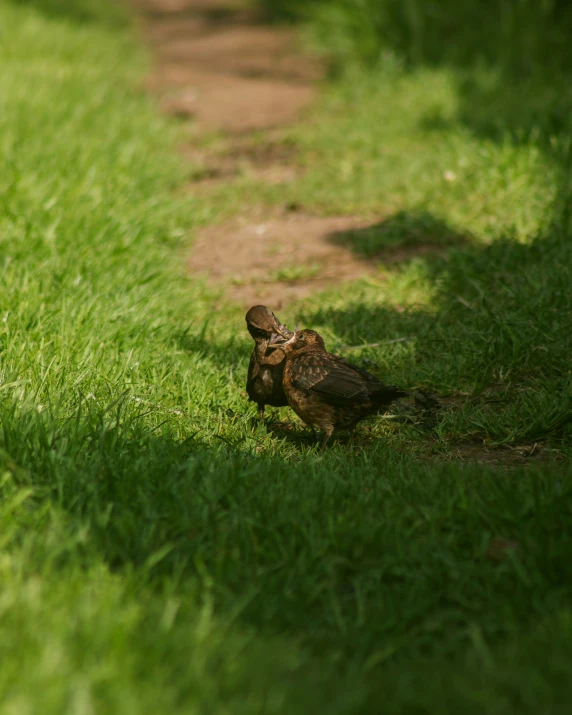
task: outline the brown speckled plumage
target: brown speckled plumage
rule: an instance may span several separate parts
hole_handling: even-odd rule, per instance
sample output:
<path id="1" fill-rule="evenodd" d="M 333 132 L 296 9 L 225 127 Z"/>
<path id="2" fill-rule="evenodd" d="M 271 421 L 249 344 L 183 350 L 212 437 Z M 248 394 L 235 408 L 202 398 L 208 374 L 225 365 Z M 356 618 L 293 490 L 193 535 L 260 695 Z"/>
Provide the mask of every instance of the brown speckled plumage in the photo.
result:
<path id="1" fill-rule="evenodd" d="M 281 348 L 286 354 L 283 380 L 284 390 L 289 404 L 302 420 L 314 429 L 324 432 L 323 446 L 337 429 L 347 429 L 352 433 L 359 421 L 383 410 L 394 400 L 407 394 L 396 387 L 385 385 L 373 375 L 364 370 L 352 365 L 342 358 L 327 352 L 323 340 L 319 334 L 311 330 L 302 330 Z"/>
<path id="2" fill-rule="evenodd" d="M 247 328 L 256 343 L 251 356 L 248 371 L 246 389 L 250 400 L 257 404 L 261 420 L 264 415 L 265 405 L 279 407 L 288 405 L 282 384 L 284 365 L 284 354 L 280 348 L 269 349 L 270 339 L 281 330 L 285 330 L 273 313 L 266 306 L 253 306 L 246 315 Z"/>

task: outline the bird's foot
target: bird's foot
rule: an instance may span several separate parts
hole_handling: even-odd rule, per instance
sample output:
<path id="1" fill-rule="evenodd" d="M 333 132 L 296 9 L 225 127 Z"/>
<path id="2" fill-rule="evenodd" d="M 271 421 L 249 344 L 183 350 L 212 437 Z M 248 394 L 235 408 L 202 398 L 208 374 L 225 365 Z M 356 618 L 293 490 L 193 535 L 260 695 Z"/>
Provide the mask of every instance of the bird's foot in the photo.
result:
<path id="1" fill-rule="evenodd" d="M 331 437 L 333 433 L 333 430 L 326 432 L 320 446 L 320 453 L 323 453 L 325 449 L 327 444 Z"/>

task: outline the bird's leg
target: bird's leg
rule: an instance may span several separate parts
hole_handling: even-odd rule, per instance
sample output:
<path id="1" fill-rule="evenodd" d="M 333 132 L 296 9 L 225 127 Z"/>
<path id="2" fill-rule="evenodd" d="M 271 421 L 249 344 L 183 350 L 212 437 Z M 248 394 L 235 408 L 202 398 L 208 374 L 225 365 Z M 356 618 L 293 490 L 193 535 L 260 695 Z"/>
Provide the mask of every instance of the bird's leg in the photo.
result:
<path id="1" fill-rule="evenodd" d="M 329 427 L 329 428 L 325 430 L 324 437 L 321 444 L 320 452 L 324 451 L 326 446 L 334 431 L 334 427 Z"/>
<path id="2" fill-rule="evenodd" d="M 321 440 L 320 437 L 320 433 L 318 429 L 313 427 L 312 429 L 316 443 L 319 444 Z"/>
<path id="3" fill-rule="evenodd" d="M 264 403 L 259 403 L 258 406 L 259 417 L 262 422 L 264 419 L 265 407 Z"/>

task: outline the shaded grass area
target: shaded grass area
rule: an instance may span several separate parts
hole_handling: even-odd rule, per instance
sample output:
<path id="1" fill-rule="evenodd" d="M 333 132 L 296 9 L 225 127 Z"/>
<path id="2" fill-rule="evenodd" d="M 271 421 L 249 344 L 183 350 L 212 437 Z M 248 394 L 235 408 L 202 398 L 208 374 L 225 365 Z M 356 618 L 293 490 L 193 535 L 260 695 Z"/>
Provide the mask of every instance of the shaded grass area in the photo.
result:
<path id="1" fill-rule="evenodd" d="M 357 62 L 373 65 L 380 63 L 397 63 L 412 67 L 421 65 L 473 67 L 476 62 L 494 65 L 515 75 L 540 73 L 540 66 L 563 70 L 562 62 L 567 63 L 572 59 L 565 29 L 572 20 L 569 4 L 564 0 L 548 0 L 539 3 L 532 0 L 508 0 L 502 3 L 487 1 L 478 4 L 451 0 L 435 0 L 429 3 L 422 0 L 333 0 L 257 0 L 257 4 L 272 18 L 308 22 L 313 38 L 330 52 L 338 65 Z"/>
<path id="2" fill-rule="evenodd" d="M 356 713 L 396 712 L 556 712 L 570 700 L 572 553 L 569 406 L 569 236 L 560 168 L 536 142 L 499 142 L 470 135 L 456 124 L 436 129 L 419 119 L 437 112 L 422 90 L 429 77 L 393 77 L 376 100 L 367 79 L 331 90 L 313 119 L 292 135 L 306 157 L 308 173 L 285 194 L 270 188 L 260 194 L 269 204 L 296 199 L 313 211 L 355 210 L 371 215 L 376 226 L 356 248 L 383 264 L 379 276 L 296 306 L 280 316 L 321 328 L 332 346 L 413 338 L 357 351 L 356 359 L 370 358 L 381 375 L 443 393 L 497 388 L 502 403 L 470 402 L 439 417 L 429 432 L 385 419 L 373 424 L 366 447 L 352 452 L 341 442 L 322 458 L 298 436 L 277 436 L 253 421 L 242 391 L 248 348 L 241 312 L 183 276 L 179 253 L 187 233 L 243 200 L 253 185 L 233 186 L 225 198 L 172 198 L 184 171 L 171 155 L 178 135 L 135 88 L 145 64 L 129 37 L 103 24 L 45 12 L 40 3 L 0 5 L 3 39 L 0 81 L 6 101 L 0 114 L 0 266 L 0 482 L 0 652 L 0 710 L 7 712 L 293 712 Z M 468 436 L 504 441 L 543 439 L 566 460 L 508 472 L 431 461 L 427 442 L 438 452 Z M 385 244 L 415 246 L 431 237 L 448 252 L 383 266 Z M 454 107 L 454 87 L 445 73 L 430 80 L 443 92 L 440 117 Z M 499 558 L 490 556 L 491 539 L 509 539 L 518 546 Z M 466 177 L 435 184 L 444 171 L 461 172 L 463 156 L 470 162 Z"/>

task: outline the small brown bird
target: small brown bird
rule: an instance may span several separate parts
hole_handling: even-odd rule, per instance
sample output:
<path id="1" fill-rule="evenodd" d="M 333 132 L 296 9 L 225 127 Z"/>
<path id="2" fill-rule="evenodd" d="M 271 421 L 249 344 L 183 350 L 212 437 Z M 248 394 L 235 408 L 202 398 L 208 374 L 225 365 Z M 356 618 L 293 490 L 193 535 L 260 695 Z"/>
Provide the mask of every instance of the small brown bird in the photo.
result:
<path id="1" fill-rule="evenodd" d="M 251 356 L 248 371 L 246 389 L 250 400 L 257 403 L 260 419 L 264 417 L 265 405 L 276 407 L 287 406 L 288 402 L 282 386 L 284 363 L 284 353 L 276 344 L 293 335 L 286 328 L 266 306 L 258 305 L 251 308 L 246 315 L 246 320 L 248 331 L 256 343 Z"/>
<path id="2" fill-rule="evenodd" d="M 348 429 L 352 436 L 357 423 L 363 419 L 384 410 L 394 400 L 409 394 L 394 386 L 386 386 L 372 374 L 352 365 L 342 358 L 327 352 L 322 337 L 312 329 L 297 332 L 279 348 L 286 356 L 284 368 L 283 384 L 288 403 L 301 419 L 317 433 L 318 429 L 324 432 L 322 450 L 336 429 Z"/>

